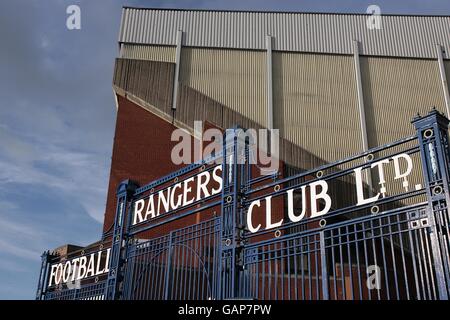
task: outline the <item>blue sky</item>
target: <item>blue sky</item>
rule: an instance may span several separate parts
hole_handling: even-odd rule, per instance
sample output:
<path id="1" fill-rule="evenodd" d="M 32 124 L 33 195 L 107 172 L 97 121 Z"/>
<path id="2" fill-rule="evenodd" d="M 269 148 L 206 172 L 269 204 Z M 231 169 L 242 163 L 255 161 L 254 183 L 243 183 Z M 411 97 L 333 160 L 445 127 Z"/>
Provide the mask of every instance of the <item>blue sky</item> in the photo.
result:
<path id="1" fill-rule="evenodd" d="M 44 251 L 67 243 L 86 245 L 99 239 L 105 205 L 115 120 L 115 108 L 111 85 L 114 59 L 117 53 L 117 38 L 122 5 L 156 7 L 340 12 L 364 12 L 369 4 L 379 4 L 383 13 L 414 14 L 450 14 L 450 0 L 414 1 L 366 1 L 362 0 L 330 1 L 263 1 L 259 0 L 195 1 L 46 0 L 1 0 L 0 5 L 0 114 L 0 299 L 34 299 L 40 263 L 40 254 Z M 77 3 L 81 8 L 82 30 L 66 30 L 66 7 Z"/>

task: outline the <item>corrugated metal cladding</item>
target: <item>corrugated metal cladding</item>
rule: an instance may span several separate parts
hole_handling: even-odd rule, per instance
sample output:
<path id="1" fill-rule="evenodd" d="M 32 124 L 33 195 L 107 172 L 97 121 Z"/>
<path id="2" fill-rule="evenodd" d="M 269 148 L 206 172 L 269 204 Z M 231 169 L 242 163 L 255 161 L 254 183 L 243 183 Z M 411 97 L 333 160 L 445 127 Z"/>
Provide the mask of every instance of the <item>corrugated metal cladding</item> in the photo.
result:
<path id="1" fill-rule="evenodd" d="M 135 59 L 146 60 L 175 63 L 175 59 L 176 51 L 175 47 L 167 46 L 158 46 L 138 45 L 122 44 L 121 51 L 121 58 Z"/>
<path id="2" fill-rule="evenodd" d="M 180 82 L 225 105 L 231 109 L 238 112 L 262 125 L 266 125 L 267 86 L 266 81 L 266 54 L 258 51 L 240 50 L 223 50 L 188 48 L 183 48 L 182 52 L 180 74 Z"/>
<path id="3" fill-rule="evenodd" d="M 175 70 L 174 64 L 161 62 L 118 58 L 116 61 L 113 82 L 113 84 L 127 93 L 131 93 L 134 95 L 167 114 L 171 114 L 172 99 L 173 91 L 173 78 Z"/>
<path id="4" fill-rule="evenodd" d="M 437 61 L 412 59 L 394 59 L 374 57 L 361 57 L 361 68 L 369 144 L 369 148 L 392 142 L 414 133 L 414 130 L 410 123 L 412 119 L 418 112 L 422 115 L 427 114 L 434 106 L 440 111 L 445 113 L 445 104 L 440 80 Z"/>
<path id="5" fill-rule="evenodd" d="M 328 161 L 337 160 L 363 151 L 361 140 L 361 135 L 353 61 L 353 57 L 345 56 L 285 53 L 276 52 L 273 56 L 273 67 L 275 126 L 282 130 L 282 136 L 309 151 Z"/>
<path id="6" fill-rule="evenodd" d="M 436 43 L 445 47 L 445 57 L 450 60 L 450 17 L 414 16 L 382 16 L 381 30 L 372 30 L 367 27 L 368 15 L 296 13 L 254 12 L 210 11 L 124 8 L 118 42 L 160 45 L 176 45 L 176 31 L 180 30 L 184 32 L 183 46 L 247 49 L 266 49 L 265 36 L 270 35 L 274 37 L 273 50 L 283 51 L 352 54 L 352 40 L 361 41 L 361 54 L 404 57 L 436 58 Z"/>
<path id="7" fill-rule="evenodd" d="M 353 61 L 353 57 L 342 55 L 323 55 L 300 53 L 275 52 L 273 56 L 274 115 L 275 127 L 280 128 L 282 136 L 310 151 L 327 161 L 334 161 L 362 151 L 358 104 Z M 426 113 L 433 105 L 444 111 L 444 102 L 437 61 L 417 59 L 398 59 L 374 57 L 361 57 L 361 67 L 370 148 L 387 143 L 413 133 L 409 122 L 417 112 Z M 185 85 L 220 103 L 265 127 L 267 107 L 266 64 L 266 53 L 260 51 L 198 48 L 183 48 L 182 53 L 180 81 Z M 123 45 L 122 58 L 160 61 L 170 61 L 174 59 L 174 47 Z M 450 77 L 450 61 L 445 61 L 448 77 Z M 392 123 L 391 119 L 398 119 L 395 125 L 386 126 L 386 123 Z M 333 134 L 322 134 L 329 131 Z"/>
<path id="8" fill-rule="evenodd" d="M 369 147 L 374 147 L 395 141 L 415 133 L 414 129 L 410 122 L 418 112 L 425 116 L 434 106 L 440 111 L 445 113 L 445 104 L 439 74 L 439 67 L 437 61 L 413 59 L 396 59 L 373 57 L 361 57 L 361 67 L 368 135 Z M 423 175 L 418 169 L 408 179 L 413 189 L 416 184 L 423 184 Z M 385 172 L 386 178 L 395 176 L 393 167 L 388 167 Z M 405 190 L 398 183 L 393 189 L 388 191 L 394 194 Z M 414 168 L 421 168 L 419 155 L 414 155 L 413 159 L 417 164 Z"/>
<path id="9" fill-rule="evenodd" d="M 447 85 L 450 91 L 450 61 L 444 61 L 445 70 L 447 79 Z"/>

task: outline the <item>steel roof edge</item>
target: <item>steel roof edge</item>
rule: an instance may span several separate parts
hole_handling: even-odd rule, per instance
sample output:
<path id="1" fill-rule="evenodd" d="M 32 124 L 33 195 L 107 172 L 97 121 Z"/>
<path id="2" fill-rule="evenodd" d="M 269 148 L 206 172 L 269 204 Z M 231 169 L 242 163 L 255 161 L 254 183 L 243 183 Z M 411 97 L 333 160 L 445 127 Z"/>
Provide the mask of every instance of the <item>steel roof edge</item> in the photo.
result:
<path id="1" fill-rule="evenodd" d="M 124 6 L 122 6 L 122 9 L 146 10 L 173 11 L 186 11 L 209 12 L 220 12 L 243 13 L 257 13 L 292 14 L 306 14 L 317 15 L 321 14 L 326 15 L 339 15 L 362 16 L 370 16 L 372 15 L 367 13 L 347 12 L 334 12 L 312 11 L 288 11 L 280 10 L 282 11 L 270 10 L 243 10 L 221 9 L 214 9 L 192 8 L 174 8 L 152 7 L 125 6 Z M 381 13 L 381 16 L 387 16 L 410 17 L 429 17 L 450 18 L 450 14 L 446 15 L 408 14 Z"/>

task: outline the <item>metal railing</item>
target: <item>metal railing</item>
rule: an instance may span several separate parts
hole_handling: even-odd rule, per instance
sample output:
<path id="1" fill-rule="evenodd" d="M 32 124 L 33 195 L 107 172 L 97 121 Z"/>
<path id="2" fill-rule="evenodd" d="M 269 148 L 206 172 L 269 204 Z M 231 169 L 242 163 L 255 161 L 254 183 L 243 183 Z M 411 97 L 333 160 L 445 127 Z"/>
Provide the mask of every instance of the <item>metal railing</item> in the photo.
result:
<path id="1" fill-rule="evenodd" d="M 104 237 L 111 240 L 108 273 L 102 278 L 89 278 L 78 288 L 48 286 L 51 266 L 62 257 L 53 257 L 47 252 L 43 257 L 37 299 L 226 299 L 230 298 L 316 300 L 448 299 L 450 285 L 449 230 L 449 152 L 447 131 L 448 119 L 433 110 L 428 116 L 415 118 L 416 135 L 313 170 L 287 170 L 267 176 L 258 175 L 249 160 L 252 155 L 247 143 L 241 154 L 237 147 L 237 136 L 227 140 L 222 153 L 214 158 L 232 159 L 221 164 L 222 176 L 221 192 L 197 199 L 184 206 L 156 215 L 152 219 L 133 223 L 137 202 L 191 179 L 202 172 L 212 172 L 216 166 L 210 159 L 191 165 L 140 188 L 132 181 L 125 181 L 118 187 L 116 216 L 113 229 Z M 332 202 L 310 197 L 313 184 L 320 181 L 327 186 Z M 413 168 L 406 179 L 399 158 Z M 326 214 L 313 215 L 311 207 L 314 202 L 316 210 L 329 206 Z"/>

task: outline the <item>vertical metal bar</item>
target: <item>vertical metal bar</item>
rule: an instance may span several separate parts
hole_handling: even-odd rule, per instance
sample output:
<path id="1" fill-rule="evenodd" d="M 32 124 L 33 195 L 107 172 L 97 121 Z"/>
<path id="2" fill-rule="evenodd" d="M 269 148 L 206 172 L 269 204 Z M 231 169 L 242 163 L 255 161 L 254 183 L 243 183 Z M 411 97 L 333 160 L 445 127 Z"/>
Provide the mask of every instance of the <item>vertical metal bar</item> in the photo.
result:
<path id="1" fill-rule="evenodd" d="M 213 275 L 214 275 L 212 279 L 213 283 L 213 289 L 214 287 L 213 293 L 211 298 L 214 299 L 218 299 L 220 296 L 220 278 L 221 280 L 220 266 L 221 258 L 220 253 L 221 251 L 219 246 L 220 244 L 220 235 L 221 217 L 217 218 L 216 219 L 214 233 L 213 243 L 214 247 L 213 250 L 214 254 L 213 267 Z"/>
<path id="2" fill-rule="evenodd" d="M 353 40 L 353 50 L 354 60 L 355 74 L 355 78 L 357 89 L 358 104 L 360 117 L 361 135 L 362 141 L 363 151 L 367 151 L 369 149 L 367 132 L 366 123 L 366 119 L 364 101 L 362 82 L 361 72 L 360 67 L 359 42 L 357 40 Z"/>
<path id="3" fill-rule="evenodd" d="M 405 283 L 405 287 L 406 291 L 407 299 L 410 300 L 410 296 L 408 278 L 408 274 L 406 266 L 405 255 L 405 249 L 403 243 L 403 236 L 404 230 L 401 229 L 400 214 L 396 215 L 396 221 L 398 228 L 399 234 L 398 232 L 400 244 L 401 257 L 402 259 L 403 272 Z M 407 224 L 408 226 L 408 221 Z"/>
<path id="4" fill-rule="evenodd" d="M 188 259 L 189 258 L 188 255 L 189 253 L 186 246 L 183 246 L 183 266 L 184 270 L 182 274 L 183 280 L 183 293 L 181 299 L 186 299 L 187 282 L 188 264 L 189 266 Z M 186 229 L 181 232 L 183 232 L 181 236 L 186 237 Z"/>
<path id="5" fill-rule="evenodd" d="M 201 258 L 200 254 L 201 250 L 202 230 L 202 228 L 199 229 L 201 230 L 197 230 L 196 251 L 198 253 L 197 276 L 197 289 L 196 299 L 199 299 L 200 289 L 200 278 L 203 273 L 201 267 Z M 201 226 L 203 225 L 198 225 Z"/>
<path id="6" fill-rule="evenodd" d="M 148 255 L 144 256 L 141 260 L 141 270 L 146 270 L 144 269 L 147 265 L 150 266 L 150 273 L 149 277 L 150 281 L 153 285 L 147 289 L 144 284 L 142 291 L 139 294 L 144 297 L 154 300 L 158 299 L 158 292 L 161 288 L 159 281 L 160 277 L 159 273 L 161 269 L 158 262 L 160 255 L 164 255 L 165 242 L 165 238 L 153 242 L 152 240 L 153 250 L 150 251 Z"/>
<path id="7" fill-rule="evenodd" d="M 268 268 L 268 290 L 268 299 L 273 299 L 272 294 L 272 253 L 271 246 L 269 243 L 268 248 Z"/>
<path id="8" fill-rule="evenodd" d="M 130 291 L 129 298 L 127 299 L 133 300 L 137 298 L 135 298 L 136 284 L 137 278 L 139 274 L 138 271 L 140 266 L 139 263 L 139 252 L 137 248 L 133 259 L 134 267 L 134 273 L 132 277 L 131 278 Z"/>
<path id="9" fill-rule="evenodd" d="M 323 297 L 324 300 L 329 300 L 328 278 L 327 266 L 326 251 L 325 233 L 324 231 L 320 231 L 320 246 L 321 266 L 322 287 Z"/>
<path id="10" fill-rule="evenodd" d="M 142 275 L 142 284 L 141 289 L 139 293 L 139 299 L 148 299 L 149 295 L 149 291 L 151 292 L 152 288 L 154 288 L 154 284 L 152 280 L 154 274 L 152 261 L 153 261 L 152 251 L 146 248 L 148 250 L 143 250 L 142 254 L 141 263 L 141 275 L 143 271 L 146 273 Z M 156 245 L 154 240 L 149 243 L 151 248 Z"/>
<path id="11" fill-rule="evenodd" d="M 152 284 L 149 288 L 141 289 L 141 292 L 137 291 L 139 296 L 143 296 L 147 299 L 157 299 L 157 290 L 160 288 L 158 274 L 160 268 L 158 268 L 158 263 L 159 255 L 164 253 L 162 249 L 165 244 L 165 238 L 153 240 L 146 244 L 142 251 L 140 255 L 139 264 L 139 270 L 143 270 L 148 269 L 149 277 L 149 282 Z M 143 292 L 143 290 L 147 290 L 147 292 Z"/>
<path id="12" fill-rule="evenodd" d="M 311 260 L 311 237 L 314 237 L 309 235 L 306 237 L 307 241 L 307 252 L 308 270 L 308 283 L 309 289 L 308 287 L 309 300 L 312 300 L 312 279 Z"/>
<path id="13" fill-rule="evenodd" d="M 272 53 L 272 37 L 268 35 L 266 37 L 266 47 L 267 53 L 266 57 L 267 63 L 267 71 L 266 69 L 267 77 L 267 128 L 272 130 L 274 126 L 273 119 L 273 113 L 274 115 L 273 106 L 273 74 L 272 76 L 273 71 L 272 60 L 273 62 Z"/>
<path id="14" fill-rule="evenodd" d="M 431 287 L 430 294 L 430 297 L 432 292 L 432 299 L 437 299 L 438 297 L 436 291 L 436 286 L 433 275 L 433 268 L 432 255 L 432 251 L 430 248 L 430 239 L 425 235 L 426 230 L 424 228 L 424 235 L 426 251 L 427 253 L 426 257 L 428 264 L 427 264 L 429 271 L 429 275 L 430 273 L 429 280 L 426 282 L 428 283 L 432 282 L 431 283 Z"/>
<path id="15" fill-rule="evenodd" d="M 137 247 L 136 249 L 136 244 L 133 244 L 133 247 L 129 254 L 128 262 L 130 267 L 130 272 L 127 276 L 128 279 L 127 290 L 125 297 L 125 299 L 129 300 L 131 299 L 132 291 L 134 284 L 133 277 L 134 279 L 135 273 L 136 257 L 136 253 Z"/>
<path id="16" fill-rule="evenodd" d="M 417 249 L 418 264 L 420 279 L 421 288 L 422 290 L 421 291 L 423 299 L 426 299 L 427 297 L 426 287 L 425 287 L 423 274 L 422 261 L 422 257 L 420 256 L 421 252 L 420 247 L 418 241 L 418 237 L 417 233 L 421 232 L 420 231 L 420 229 L 416 229 L 414 233 L 415 246 Z"/>
<path id="17" fill-rule="evenodd" d="M 355 241 L 356 253 L 357 269 L 358 283 L 359 299 L 361 300 L 363 299 L 362 290 L 362 284 L 363 286 L 361 279 L 361 272 L 359 248 L 358 231 L 357 224 L 355 224 L 354 227 Z"/>
<path id="18" fill-rule="evenodd" d="M 362 222 L 363 243 L 364 253 L 364 260 L 366 269 L 366 273 L 365 271 L 366 278 L 368 277 L 367 267 L 368 269 L 369 263 L 368 256 L 367 239 L 365 228 L 365 222 Z M 368 299 L 371 300 L 371 292 L 370 288 L 366 285 L 367 289 L 368 295 Z M 366 279 L 366 283 L 367 285 L 367 279 Z"/>
<path id="19" fill-rule="evenodd" d="M 386 255 L 384 241 L 383 229 L 382 218 L 378 219 L 378 220 L 380 232 L 380 236 L 381 250 L 385 277 L 385 283 L 386 287 L 387 299 L 390 300 L 390 290 L 389 285 L 388 268 L 386 260 Z"/>
<path id="20" fill-rule="evenodd" d="M 393 272 L 395 288 L 396 296 L 397 300 L 401 299 L 400 298 L 399 290 L 399 286 L 397 274 L 397 266 L 395 257 L 394 246 L 393 235 L 392 237 L 393 232 L 392 229 L 390 216 L 387 217 L 388 222 L 389 234 L 389 238 L 391 253 L 392 262 L 393 268 Z"/>
<path id="21" fill-rule="evenodd" d="M 269 261 L 266 258 L 265 246 L 262 246 L 262 254 L 261 252 L 262 257 L 261 261 L 262 267 L 262 282 L 261 286 L 262 290 L 262 294 L 261 296 L 263 300 L 265 300 L 266 288 L 266 284 L 265 286 L 266 280 L 266 266 L 267 266 Z"/>
<path id="22" fill-rule="evenodd" d="M 291 240 L 288 240 L 286 241 L 287 245 L 286 252 L 287 264 L 288 282 L 288 286 L 287 291 L 288 289 L 288 295 L 287 299 L 290 300 L 291 300 L 291 260 L 292 256 L 291 251 L 291 244 L 290 246 Z"/>
<path id="23" fill-rule="evenodd" d="M 192 266 L 195 261 L 194 260 L 195 258 L 192 252 L 193 251 L 188 251 L 189 253 L 189 264 L 188 262 L 189 270 L 188 288 L 187 293 L 188 293 L 187 297 L 184 298 L 189 300 L 192 299 L 191 296 L 192 282 L 192 276 L 193 266 Z M 187 243 L 188 243 L 188 246 L 192 246 L 193 239 L 189 239 Z"/>
<path id="24" fill-rule="evenodd" d="M 275 270 L 274 283 L 274 298 L 277 299 L 278 299 L 278 280 L 280 276 L 279 273 L 278 253 L 280 249 L 278 247 L 280 243 L 280 247 L 282 242 L 278 243 L 274 243 L 274 266 Z M 281 263 L 281 258 L 280 261 Z"/>
<path id="25" fill-rule="evenodd" d="M 408 225 L 408 235 L 411 254 L 411 260 L 413 265 L 414 283 L 416 286 L 416 291 L 417 297 L 412 297 L 418 299 L 416 300 L 420 300 L 420 292 L 419 281 L 417 273 L 416 258 L 416 253 L 414 249 L 414 244 L 413 237 L 411 229 L 411 221 L 409 220 L 409 216 L 407 217 Z"/>
<path id="26" fill-rule="evenodd" d="M 258 298 L 259 290 L 259 273 L 260 265 L 256 262 L 251 266 L 253 266 L 253 270 L 251 273 L 253 276 L 251 292 L 251 297 L 252 299 L 256 299 Z M 257 259 L 257 255 L 256 254 L 254 259 Z"/>
<path id="27" fill-rule="evenodd" d="M 442 209 L 444 210 L 440 211 L 441 223 L 438 224 L 444 229 L 441 233 L 441 240 L 440 240 L 443 246 L 442 250 L 443 254 L 444 264 L 444 270 L 450 270 L 450 254 L 448 245 L 449 243 L 448 239 L 448 235 L 450 234 L 448 217 L 448 213 L 447 209 Z M 450 280 L 450 274 L 446 273 L 447 281 L 449 284 Z"/>
<path id="28" fill-rule="evenodd" d="M 253 273 L 252 271 L 253 277 L 252 286 L 253 286 L 251 290 L 251 298 L 256 299 L 257 299 L 259 292 L 259 281 L 260 275 L 259 277 L 260 271 L 260 264 L 256 262 L 253 265 Z M 255 255 L 255 259 L 257 259 L 257 255 Z"/>
<path id="29" fill-rule="evenodd" d="M 170 275 L 171 264 L 172 260 L 173 246 L 172 241 L 173 243 L 173 231 L 171 231 L 169 236 L 169 240 L 167 256 L 167 260 L 165 268 L 166 270 L 164 273 L 165 277 L 164 292 L 164 300 L 168 300 L 169 295 Z"/>
<path id="30" fill-rule="evenodd" d="M 146 253 L 148 256 L 150 266 L 150 270 L 151 280 L 150 282 L 155 284 L 149 290 L 149 294 L 146 295 L 153 298 L 150 299 L 156 299 L 157 291 L 160 287 L 158 282 L 159 280 L 158 274 L 160 269 L 157 262 L 160 254 L 163 254 L 166 244 L 165 245 L 166 237 L 165 237 L 158 240 L 150 242 L 151 246 L 149 248 Z"/>
<path id="31" fill-rule="evenodd" d="M 126 300 L 128 299 L 130 278 L 129 278 L 132 273 L 131 267 L 132 259 L 130 259 L 130 251 L 131 253 L 133 247 L 130 246 L 126 258 L 127 263 L 126 268 L 124 274 L 123 285 L 122 300 Z"/>
<path id="32" fill-rule="evenodd" d="M 351 254 L 350 235 L 349 226 L 347 225 L 345 226 L 345 230 L 347 241 L 347 252 L 349 268 L 350 290 L 351 288 L 351 300 L 354 300 L 354 291 L 353 278 L 352 265 Z"/>
<path id="33" fill-rule="evenodd" d="M 207 260 L 207 269 L 205 265 L 205 267 L 208 277 L 207 279 L 206 277 L 206 285 L 208 290 L 206 290 L 206 296 L 204 293 L 204 298 L 208 299 L 208 295 L 212 294 L 208 291 L 211 290 L 212 286 L 210 285 L 210 281 L 212 281 L 213 277 L 211 273 L 211 267 L 210 269 L 211 264 L 210 259 L 212 258 L 210 253 L 212 252 L 210 251 L 211 245 L 211 235 L 213 234 L 215 226 L 215 220 L 213 220 L 213 221 L 209 227 L 208 232 L 208 236 L 207 245 L 206 242 L 206 238 L 205 236 L 204 250 L 203 255 L 205 260 L 205 264 Z M 202 286 L 205 286 L 205 283 L 203 279 Z M 204 275 L 205 279 L 206 275 Z"/>
<path id="34" fill-rule="evenodd" d="M 302 282 L 302 300 L 305 300 L 305 285 L 304 266 L 304 257 L 305 253 L 303 241 L 304 238 L 302 236 L 300 239 L 301 257 L 300 255 L 301 261 L 300 266 L 301 268 Z"/>
<path id="35" fill-rule="evenodd" d="M 170 255 L 169 253 L 171 252 L 170 245 L 170 237 L 169 239 L 169 244 L 167 244 L 167 250 L 163 251 L 162 251 L 161 255 L 158 255 L 158 265 L 157 263 L 158 276 L 157 278 L 158 284 L 156 287 L 158 288 L 157 295 L 157 299 L 162 301 L 165 297 L 166 288 L 165 286 L 166 280 L 167 260 Z M 166 255 L 163 254 L 165 253 Z"/>
<path id="36" fill-rule="evenodd" d="M 172 264 L 172 275 L 171 277 L 172 281 L 170 291 L 171 291 L 170 296 L 171 299 L 176 299 L 175 294 L 176 296 L 176 291 L 178 284 L 176 280 L 176 276 L 178 272 L 179 256 L 179 254 L 176 254 L 179 252 L 179 248 L 178 246 L 174 246 L 174 252 Z"/>
<path id="37" fill-rule="evenodd" d="M 178 88 L 179 86 L 179 76 L 181 60 L 181 52 L 182 48 L 183 32 L 180 30 L 177 31 L 176 42 L 176 48 L 175 67 L 175 71 L 173 87 L 172 108 L 173 111 L 175 111 L 177 107 Z"/>
<path id="38" fill-rule="evenodd" d="M 284 251 L 285 245 L 285 241 L 280 241 L 282 242 L 279 242 L 280 249 L 279 250 L 279 259 L 280 261 L 279 266 L 280 272 L 279 270 L 279 275 L 281 286 L 281 290 L 280 294 L 277 295 L 277 298 L 281 293 L 281 299 L 284 300 L 284 293 L 285 287 L 284 283 L 285 275 L 285 256 Z"/>
<path id="39" fill-rule="evenodd" d="M 358 106 L 360 118 L 361 137 L 363 153 L 369 149 L 367 123 L 365 111 L 364 97 L 362 79 L 361 70 L 359 41 L 353 39 L 353 53 L 354 57 L 355 77 L 357 93 L 358 101 Z M 370 168 L 366 172 L 366 177 L 368 185 L 372 187 L 372 176 Z M 371 188 L 370 188 L 369 192 L 372 192 Z"/>
<path id="40" fill-rule="evenodd" d="M 428 295 L 429 299 L 432 299 L 432 287 L 430 287 L 430 277 L 433 278 L 432 271 L 430 269 L 431 273 L 429 276 L 429 263 L 430 263 L 429 259 L 431 254 L 430 254 L 427 242 L 426 242 L 428 237 L 427 234 L 426 230 L 422 229 L 419 229 L 420 241 L 422 255 L 423 261 L 423 265 L 425 280 L 426 287 L 428 290 Z"/>
<path id="41" fill-rule="evenodd" d="M 345 267 L 343 261 L 343 255 L 342 248 L 343 244 L 342 242 L 341 227 L 337 228 L 338 232 L 339 242 L 338 244 L 339 248 L 339 255 L 341 271 L 341 276 L 342 296 L 345 301 L 347 298 L 346 292 L 345 277 Z"/>
<path id="42" fill-rule="evenodd" d="M 192 270 L 192 262 L 193 256 L 192 258 L 192 253 L 189 249 L 188 251 L 188 246 L 191 246 L 192 240 L 188 239 L 190 240 L 187 240 L 188 245 L 186 247 L 186 256 L 187 254 L 186 261 L 187 266 L 189 269 L 189 280 L 188 277 L 188 272 L 186 268 L 186 277 L 184 280 L 185 285 L 187 280 L 186 290 L 188 296 L 184 295 L 183 299 L 191 299 L 191 290 Z M 184 234 L 184 238 L 188 238 L 188 234 Z"/>
<path id="43" fill-rule="evenodd" d="M 319 261 L 320 248 L 317 247 L 320 246 L 320 235 L 321 234 L 317 235 L 318 234 L 314 235 L 314 250 L 313 248 L 314 255 L 314 259 L 315 273 L 314 271 L 316 281 L 315 282 L 315 289 L 316 299 L 320 300 L 320 290 L 321 284 L 319 284 Z M 316 237 L 319 236 L 319 239 Z"/>
<path id="44" fill-rule="evenodd" d="M 298 268 L 297 264 L 298 256 L 297 252 L 298 244 L 297 246 L 298 239 L 293 239 L 293 247 L 294 251 L 293 255 L 294 259 L 294 270 L 295 274 L 294 281 L 295 279 L 294 285 L 295 295 L 295 300 L 298 300 Z"/>
<path id="45" fill-rule="evenodd" d="M 444 64 L 443 55 L 443 49 L 441 45 L 437 43 L 436 47 L 438 63 L 441 81 L 444 97 L 445 104 L 446 108 L 447 115 L 450 119 L 450 100 L 449 87 L 447 81 L 446 73 Z"/>
<path id="46" fill-rule="evenodd" d="M 374 219 L 371 219 L 370 222 L 370 230 L 372 233 L 372 238 L 371 236 L 372 242 L 372 251 L 374 259 L 374 265 L 378 267 L 376 247 L 375 236 L 375 228 L 373 224 Z M 378 300 L 381 300 L 380 291 L 382 289 L 378 289 L 377 287 L 377 296 Z M 380 233 L 381 235 L 381 232 Z"/>

